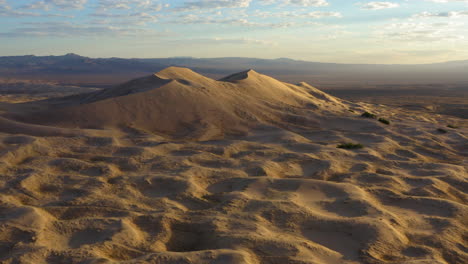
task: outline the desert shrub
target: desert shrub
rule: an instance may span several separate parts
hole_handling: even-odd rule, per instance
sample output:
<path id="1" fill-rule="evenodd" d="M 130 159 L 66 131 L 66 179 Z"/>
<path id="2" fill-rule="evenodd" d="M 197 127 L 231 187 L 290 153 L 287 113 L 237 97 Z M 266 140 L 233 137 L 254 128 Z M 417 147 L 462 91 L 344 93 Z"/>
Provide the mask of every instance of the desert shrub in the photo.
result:
<path id="1" fill-rule="evenodd" d="M 390 123 L 391 122 L 383 118 L 379 118 L 378 121 L 385 124 L 389 125 Z"/>
<path id="2" fill-rule="evenodd" d="M 364 147 L 362 144 L 348 143 L 342 143 L 337 146 L 337 148 L 348 149 L 360 149 Z"/>
<path id="3" fill-rule="evenodd" d="M 444 129 L 440 128 L 436 130 L 439 132 L 442 133 L 447 133 L 448 131 Z"/>
<path id="4" fill-rule="evenodd" d="M 375 119 L 377 117 L 376 115 L 366 111 L 367 112 L 365 112 L 360 116 L 367 118 L 371 118 Z"/>
<path id="5" fill-rule="evenodd" d="M 448 128 L 456 129 L 459 127 L 454 125 L 448 124 L 450 125 L 447 125 Z"/>

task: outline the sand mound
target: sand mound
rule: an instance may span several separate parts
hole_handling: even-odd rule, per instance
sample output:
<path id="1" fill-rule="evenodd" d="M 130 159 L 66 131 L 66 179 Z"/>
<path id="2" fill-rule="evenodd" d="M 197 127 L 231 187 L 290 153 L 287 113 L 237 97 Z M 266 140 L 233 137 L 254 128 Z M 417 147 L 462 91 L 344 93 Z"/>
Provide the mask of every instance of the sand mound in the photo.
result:
<path id="1" fill-rule="evenodd" d="M 263 124 L 295 127 L 308 127 L 316 125 L 312 115 L 305 115 L 309 110 L 316 110 L 318 115 L 321 109 L 345 111 L 344 105 L 337 99 L 316 91 L 310 86 L 298 86 L 284 83 L 251 70 L 233 75 L 218 81 L 205 77 L 185 68 L 170 67 L 153 75 L 132 81 L 111 89 L 84 95 L 55 100 L 55 104 L 44 111 L 22 116 L 20 120 L 41 124 L 67 127 L 96 128 L 111 127 L 132 128 L 172 137 L 206 139 L 235 134 L 245 134 L 249 129 Z"/>
<path id="2" fill-rule="evenodd" d="M 467 240 L 468 208 L 467 158 L 468 126 L 462 119 L 367 104 L 350 104 L 328 95 L 305 83 L 297 85 L 286 84 L 251 71 L 235 74 L 217 82 L 186 69 L 170 68 L 158 73 L 102 92 L 64 98 L 47 102 L 51 108 L 35 119 L 43 125 L 33 125 L 0 118 L 0 263 L 135 263 L 284 264 L 396 264 L 468 264 Z M 365 110 L 392 121 L 389 125 L 361 115 Z M 360 143 L 364 147 L 359 149 L 336 148 L 339 143 Z M 89 130 L 69 128 L 83 125 L 109 129 Z M 47 123 L 60 125 L 67 128 L 47 127 Z M 29 111 L 22 118 L 33 118 Z M 243 136 L 232 136 L 236 132 L 244 132 Z M 179 140 L 179 137 L 202 140 Z"/>

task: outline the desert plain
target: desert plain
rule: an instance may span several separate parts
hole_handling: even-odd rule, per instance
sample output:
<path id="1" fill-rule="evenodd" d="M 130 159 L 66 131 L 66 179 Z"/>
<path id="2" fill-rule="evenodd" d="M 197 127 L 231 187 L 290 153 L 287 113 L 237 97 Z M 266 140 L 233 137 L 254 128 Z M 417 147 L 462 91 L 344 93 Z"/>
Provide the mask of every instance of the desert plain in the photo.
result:
<path id="1" fill-rule="evenodd" d="M 289 84 L 252 70 L 241 72 L 216 80 L 186 68 L 170 67 L 154 74 L 105 89 L 93 89 L 51 98 L 39 97 L 33 99 L 2 97 L 0 124 L 0 263 L 279 263 L 310 264 L 345 263 L 468 264 L 467 199 L 468 120 L 451 106 L 450 111 L 437 111 L 426 106 L 403 107 L 389 101 L 356 100 L 356 94 L 335 97 L 306 83 Z"/>

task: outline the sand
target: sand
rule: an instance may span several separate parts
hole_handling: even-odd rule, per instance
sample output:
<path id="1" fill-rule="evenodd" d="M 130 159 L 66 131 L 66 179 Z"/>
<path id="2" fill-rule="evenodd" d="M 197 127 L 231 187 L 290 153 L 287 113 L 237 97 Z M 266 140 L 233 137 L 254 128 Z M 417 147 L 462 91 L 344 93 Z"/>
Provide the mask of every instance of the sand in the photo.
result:
<path id="1" fill-rule="evenodd" d="M 468 262 L 467 237 L 468 209 L 467 205 L 468 127 L 465 119 L 379 105 L 347 102 L 326 94 L 308 84 L 286 84 L 251 70 L 229 76 L 218 81 L 207 78 L 187 69 L 171 67 L 154 75 L 131 81 L 111 89 L 82 95 L 5 107 L 0 123 L 0 263 L 316 263 L 431 263 L 460 264 Z M 390 125 L 359 116 L 366 110 L 390 121 Z M 363 149 L 339 149 L 336 145 L 349 142 L 363 144 Z"/>

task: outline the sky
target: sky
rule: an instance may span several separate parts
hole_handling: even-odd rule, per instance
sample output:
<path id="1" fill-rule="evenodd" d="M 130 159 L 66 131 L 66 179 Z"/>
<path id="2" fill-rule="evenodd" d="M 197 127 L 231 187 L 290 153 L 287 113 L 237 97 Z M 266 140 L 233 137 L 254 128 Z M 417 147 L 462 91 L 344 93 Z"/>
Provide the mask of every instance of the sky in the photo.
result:
<path id="1" fill-rule="evenodd" d="M 92 57 L 152 58 L 188 56 L 206 58 L 223 57 L 288 58 L 318 62 L 408 64 L 437 62 L 468 59 L 468 0 L 408 0 L 374 1 L 334 0 L 0 0 L 0 56 L 25 55 L 58 55 L 73 53 Z"/>

